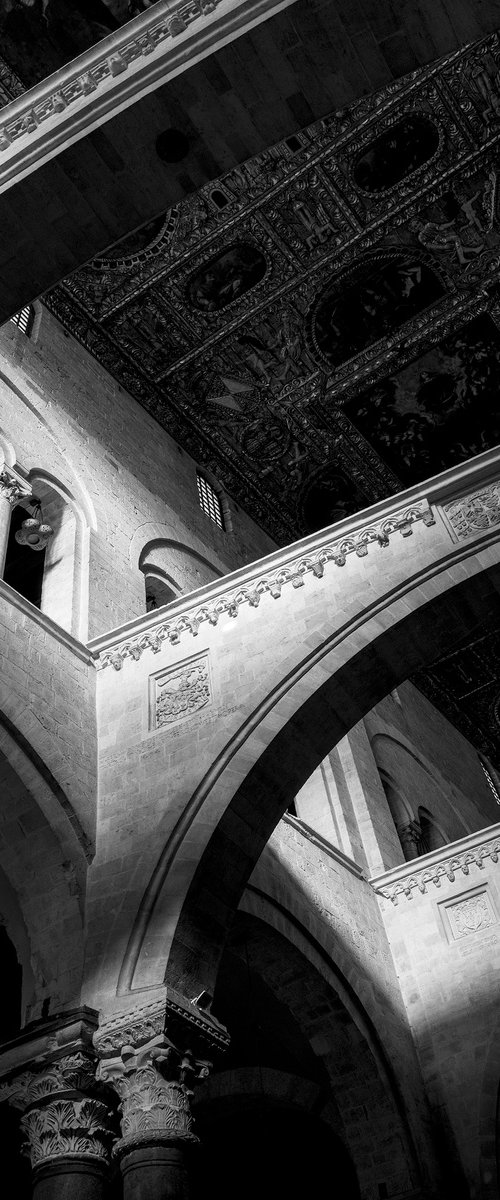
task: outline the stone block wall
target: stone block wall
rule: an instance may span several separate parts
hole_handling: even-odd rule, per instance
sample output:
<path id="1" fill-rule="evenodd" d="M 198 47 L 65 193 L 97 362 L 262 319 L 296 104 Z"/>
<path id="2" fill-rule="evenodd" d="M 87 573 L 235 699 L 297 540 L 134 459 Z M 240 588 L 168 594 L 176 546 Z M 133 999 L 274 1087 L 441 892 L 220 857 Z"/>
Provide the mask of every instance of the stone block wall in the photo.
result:
<path id="1" fill-rule="evenodd" d="M 498 825 L 489 829 L 483 838 L 473 835 L 454 844 L 452 851 L 438 852 L 372 880 L 379 893 L 379 902 L 433 1115 L 449 1170 L 450 1186 L 454 1178 L 459 1195 L 487 1198 L 497 1197 L 495 1155 L 497 1098 L 500 1069 L 498 991 L 500 976 L 500 881 L 499 870 L 500 830 Z"/>

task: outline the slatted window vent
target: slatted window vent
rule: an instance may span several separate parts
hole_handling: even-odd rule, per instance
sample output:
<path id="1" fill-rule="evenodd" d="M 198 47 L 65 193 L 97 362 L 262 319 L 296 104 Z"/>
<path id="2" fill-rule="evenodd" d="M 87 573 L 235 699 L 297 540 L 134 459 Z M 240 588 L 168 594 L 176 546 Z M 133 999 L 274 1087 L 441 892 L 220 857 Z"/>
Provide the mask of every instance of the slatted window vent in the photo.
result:
<path id="1" fill-rule="evenodd" d="M 197 475 L 197 485 L 199 501 L 201 507 L 203 511 L 219 528 L 224 529 L 224 521 L 221 503 L 218 495 L 210 483 L 205 476 L 198 472 Z"/>
<path id="2" fill-rule="evenodd" d="M 10 318 L 10 322 L 13 323 L 29 338 L 33 327 L 35 312 L 32 305 L 27 305 L 20 310 Z"/>

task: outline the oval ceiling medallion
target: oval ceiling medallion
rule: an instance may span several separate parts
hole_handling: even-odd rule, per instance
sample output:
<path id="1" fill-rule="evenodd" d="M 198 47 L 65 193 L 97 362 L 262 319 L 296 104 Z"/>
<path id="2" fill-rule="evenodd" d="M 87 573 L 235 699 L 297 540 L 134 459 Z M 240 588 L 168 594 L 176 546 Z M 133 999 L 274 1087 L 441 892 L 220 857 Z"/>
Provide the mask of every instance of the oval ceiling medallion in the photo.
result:
<path id="1" fill-rule="evenodd" d="M 380 193 L 392 188 L 430 160 L 438 150 L 440 139 L 439 129 L 431 119 L 423 115 L 406 116 L 366 146 L 361 154 L 357 158 L 352 169 L 352 177 L 358 188 L 369 193 Z"/>
<path id="2" fill-rule="evenodd" d="M 188 300 L 196 308 L 207 312 L 220 310 L 234 301 L 262 281 L 267 271 L 267 262 L 265 257 L 254 245 L 247 243 L 240 243 L 228 247 L 217 256 L 205 263 L 191 278 L 187 287 Z"/>
<path id="3" fill-rule="evenodd" d="M 379 258 L 360 262 L 347 276 L 329 284 L 313 308 L 309 324 L 315 351 L 329 365 L 336 368 L 382 338 L 389 335 L 418 313 L 432 305 L 444 295 L 446 289 L 437 274 L 416 253 L 415 257 L 409 255 Z"/>

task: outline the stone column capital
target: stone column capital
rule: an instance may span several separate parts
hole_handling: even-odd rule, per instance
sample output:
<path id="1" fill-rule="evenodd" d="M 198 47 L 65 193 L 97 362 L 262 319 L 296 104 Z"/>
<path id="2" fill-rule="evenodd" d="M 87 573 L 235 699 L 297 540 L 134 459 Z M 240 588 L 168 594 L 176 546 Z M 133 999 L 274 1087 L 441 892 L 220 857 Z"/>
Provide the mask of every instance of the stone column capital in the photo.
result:
<path id="1" fill-rule="evenodd" d="M 215 1020 L 181 997 L 171 993 L 150 1004 L 116 1015 L 104 1022 L 94 1037 L 94 1044 L 101 1058 L 97 1073 L 98 1080 L 116 1090 L 120 1102 L 122 1137 L 115 1147 L 115 1153 L 122 1154 L 146 1144 L 180 1145 L 196 1141 L 190 1103 L 195 1084 L 209 1073 L 215 1055 L 227 1046 L 229 1040 L 225 1031 Z"/>
<path id="2" fill-rule="evenodd" d="M 32 490 L 29 484 L 14 468 L 8 467 L 4 464 L 0 469 L 0 497 L 7 501 L 13 506 L 17 504 L 20 500 L 25 499 L 31 496 Z"/>
<path id="3" fill-rule="evenodd" d="M 63 1159 L 89 1159 L 105 1165 L 109 1158 L 109 1151 L 115 1135 L 113 1128 L 113 1115 L 96 1082 L 95 1069 L 95 1055 L 84 1048 L 59 1057 L 38 1059 L 0 1084 L 0 1102 L 5 1101 L 22 1113 L 20 1125 L 25 1139 L 23 1150 L 35 1168 Z"/>

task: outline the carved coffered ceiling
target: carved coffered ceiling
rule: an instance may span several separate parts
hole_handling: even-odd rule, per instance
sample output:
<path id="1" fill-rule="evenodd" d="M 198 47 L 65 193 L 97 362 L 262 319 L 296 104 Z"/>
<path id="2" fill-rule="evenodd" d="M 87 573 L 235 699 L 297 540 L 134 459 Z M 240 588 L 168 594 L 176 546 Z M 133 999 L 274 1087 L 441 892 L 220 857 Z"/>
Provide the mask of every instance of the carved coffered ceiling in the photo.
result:
<path id="1" fill-rule="evenodd" d="M 497 393 L 500 374 L 500 43 L 496 34 L 311 125 L 199 191 L 74 274 L 46 296 L 46 303 L 71 331 L 196 460 L 210 469 L 224 487 L 282 545 L 500 442 Z M 462 697 L 458 682 L 448 716 L 469 713 L 461 729 L 489 754 L 498 735 L 489 696 L 472 686 Z M 420 683 L 442 708 L 447 664 Z"/>
<path id="2" fill-rule="evenodd" d="M 198 192 L 67 279 L 45 299 L 62 321 L 164 427 L 202 463 L 278 542 L 284 543 L 497 443 L 499 436 L 495 385 L 500 361 L 499 226 L 500 49 L 495 35 L 310 126 Z"/>

